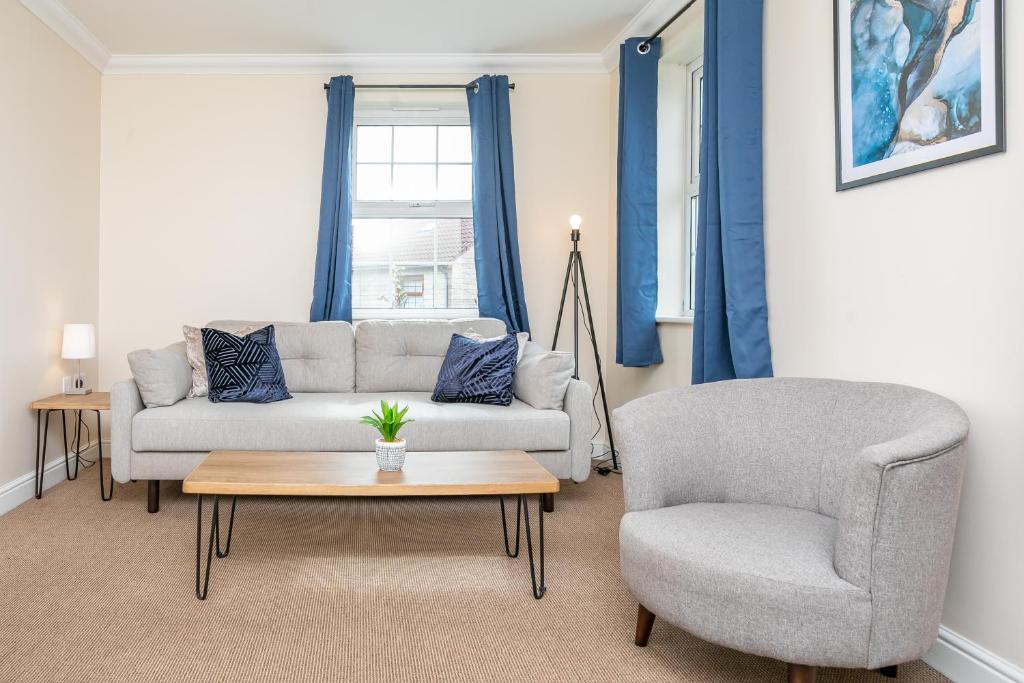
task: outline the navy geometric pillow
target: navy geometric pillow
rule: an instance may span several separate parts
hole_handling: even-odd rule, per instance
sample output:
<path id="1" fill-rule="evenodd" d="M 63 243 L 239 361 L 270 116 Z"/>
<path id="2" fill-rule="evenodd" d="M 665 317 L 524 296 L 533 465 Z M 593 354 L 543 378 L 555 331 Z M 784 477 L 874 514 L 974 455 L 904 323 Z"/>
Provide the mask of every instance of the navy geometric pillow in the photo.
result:
<path id="1" fill-rule="evenodd" d="M 201 328 L 209 385 L 208 397 L 211 402 L 237 402 L 266 403 L 284 400 L 292 398 L 286 386 L 280 357 L 276 348 L 274 326 L 270 325 L 242 337 L 210 328 Z"/>
<path id="2" fill-rule="evenodd" d="M 511 404 L 513 397 L 512 389 L 518 349 L 518 342 L 514 333 L 494 341 L 479 341 L 454 333 L 440 371 L 432 399 L 436 402 L 463 403 L 477 403 L 506 406 Z"/>

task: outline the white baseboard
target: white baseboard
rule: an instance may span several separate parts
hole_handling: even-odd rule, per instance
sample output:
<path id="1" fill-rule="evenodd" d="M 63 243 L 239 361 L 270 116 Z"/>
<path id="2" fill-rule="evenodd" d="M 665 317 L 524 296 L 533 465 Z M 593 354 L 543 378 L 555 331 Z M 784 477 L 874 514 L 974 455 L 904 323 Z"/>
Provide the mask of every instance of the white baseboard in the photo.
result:
<path id="1" fill-rule="evenodd" d="M 29 472 L 0 486 L 0 515 L 5 514 L 19 505 L 34 498 L 34 472 Z M 66 479 L 63 453 L 44 464 L 44 491 Z M 82 451 L 82 456 L 94 459 L 97 453 L 97 442 L 94 441 Z"/>
<path id="2" fill-rule="evenodd" d="M 940 626 L 938 639 L 922 660 L 955 683 L 1024 683 L 1024 670 L 1012 664 L 944 626 Z"/>

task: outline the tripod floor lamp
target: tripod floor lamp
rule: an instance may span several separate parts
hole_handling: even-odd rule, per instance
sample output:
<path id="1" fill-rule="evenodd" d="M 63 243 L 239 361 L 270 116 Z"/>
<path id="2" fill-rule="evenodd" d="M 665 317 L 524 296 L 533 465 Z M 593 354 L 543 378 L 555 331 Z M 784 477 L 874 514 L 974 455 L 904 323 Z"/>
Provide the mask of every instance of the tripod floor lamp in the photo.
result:
<path id="1" fill-rule="evenodd" d="M 610 471 L 618 471 L 619 464 L 611 429 L 608 405 L 603 377 L 602 365 L 596 338 L 596 330 L 593 318 L 582 257 L 582 253 L 579 248 L 582 218 L 574 213 L 569 219 L 571 230 L 570 234 L 571 244 L 555 329 L 551 349 L 556 348 L 570 281 L 572 285 L 574 371 L 573 378 L 579 379 L 579 349 L 580 335 L 579 331 L 581 308 L 581 304 L 585 306 L 586 319 L 584 325 L 592 346 L 598 378 L 597 389 L 600 394 L 612 461 L 612 469 L 598 469 L 599 473 L 606 474 Z M 582 303 L 580 297 L 581 289 L 583 296 Z"/>

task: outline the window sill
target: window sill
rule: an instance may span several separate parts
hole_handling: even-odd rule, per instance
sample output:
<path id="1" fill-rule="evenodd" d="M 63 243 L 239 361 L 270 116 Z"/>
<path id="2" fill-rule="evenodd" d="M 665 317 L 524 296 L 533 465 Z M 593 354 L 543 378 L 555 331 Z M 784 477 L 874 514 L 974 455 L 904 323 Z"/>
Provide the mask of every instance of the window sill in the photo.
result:
<path id="1" fill-rule="evenodd" d="M 656 323 L 692 325 L 695 319 L 691 316 L 663 315 L 656 315 Z"/>
<path id="2" fill-rule="evenodd" d="M 353 322 L 372 319 L 391 320 L 456 319 L 479 317 L 479 311 L 472 309 L 353 309 Z"/>

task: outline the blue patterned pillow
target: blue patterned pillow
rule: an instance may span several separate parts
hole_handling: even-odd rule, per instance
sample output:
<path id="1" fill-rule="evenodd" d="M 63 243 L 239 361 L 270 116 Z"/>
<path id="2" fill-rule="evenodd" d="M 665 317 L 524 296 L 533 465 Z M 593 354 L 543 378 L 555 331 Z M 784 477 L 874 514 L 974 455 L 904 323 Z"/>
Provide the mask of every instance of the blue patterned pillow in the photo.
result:
<path id="1" fill-rule="evenodd" d="M 463 403 L 477 403 L 506 406 L 511 404 L 513 397 L 512 389 L 518 349 L 518 342 L 515 335 L 511 334 L 497 340 L 479 341 L 454 333 L 439 373 L 432 400 L 436 402 Z"/>
<path id="2" fill-rule="evenodd" d="M 286 386 L 280 357 L 276 348 L 274 326 L 270 325 L 244 336 L 240 336 L 209 328 L 202 328 L 202 338 L 209 385 L 209 401 L 214 402 L 237 402 L 266 403 L 284 400 L 292 398 Z"/>

